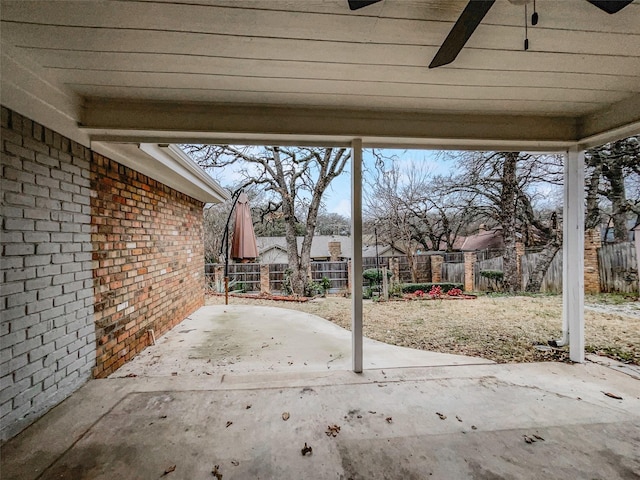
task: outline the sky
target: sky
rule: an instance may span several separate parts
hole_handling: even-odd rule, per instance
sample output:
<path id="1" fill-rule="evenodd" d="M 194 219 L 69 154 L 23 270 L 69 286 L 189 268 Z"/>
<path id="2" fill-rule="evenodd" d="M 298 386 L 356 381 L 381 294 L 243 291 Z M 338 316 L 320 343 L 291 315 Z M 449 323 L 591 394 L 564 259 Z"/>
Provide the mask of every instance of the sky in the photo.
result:
<path id="1" fill-rule="evenodd" d="M 446 161 L 438 160 L 436 156 L 438 152 L 429 150 L 394 150 L 389 149 L 383 150 L 383 154 L 388 157 L 396 157 L 398 166 L 400 170 L 414 162 L 425 162 L 425 167 L 435 174 L 443 174 L 447 173 L 450 167 L 450 163 Z M 350 196 L 351 190 L 351 178 L 350 171 L 348 167 L 344 173 L 333 181 L 324 197 L 324 202 L 328 212 L 334 212 L 342 215 L 346 217 L 350 217 L 351 204 Z M 367 175 L 367 169 L 372 170 L 375 164 L 375 160 L 370 150 L 364 150 L 363 155 L 364 169 L 363 176 Z M 368 188 L 364 184 L 363 189 Z"/>
<path id="2" fill-rule="evenodd" d="M 437 150 L 397 150 L 387 149 L 377 151 L 387 158 L 394 158 L 396 166 L 401 173 L 400 180 L 402 180 L 402 172 L 406 172 L 412 164 L 419 164 L 423 167 L 432 175 L 445 175 L 455 168 L 455 162 Z M 328 213 L 337 213 L 349 219 L 351 212 L 351 174 L 349 163 L 342 174 L 333 180 L 323 197 L 323 205 Z M 237 184 L 242 180 L 239 163 L 237 168 L 230 166 L 215 169 L 208 172 L 224 186 Z M 536 203 L 541 202 L 551 205 L 561 204 L 562 192 L 557 186 L 537 185 Z M 363 195 L 366 195 L 367 186 L 366 178 L 375 168 L 375 159 L 371 150 L 364 149 L 363 154 Z"/>
<path id="3" fill-rule="evenodd" d="M 339 214 L 350 218 L 351 204 L 351 171 L 348 164 L 342 174 L 333 180 L 323 197 L 323 202 L 327 212 Z M 432 173 L 443 174 L 447 173 L 450 167 L 450 162 L 436 159 L 437 152 L 430 150 L 382 150 L 383 154 L 387 157 L 396 157 L 398 166 L 400 170 L 414 162 L 426 162 L 426 166 Z M 242 178 L 238 169 L 227 167 L 208 172 L 224 186 L 239 182 Z M 367 175 L 367 170 L 371 171 L 374 167 L 375 160 L 370 150 L 363 150 L 364 171 L 362 176 Z M 362 189 L 367 189 L 365 184 Z"/>

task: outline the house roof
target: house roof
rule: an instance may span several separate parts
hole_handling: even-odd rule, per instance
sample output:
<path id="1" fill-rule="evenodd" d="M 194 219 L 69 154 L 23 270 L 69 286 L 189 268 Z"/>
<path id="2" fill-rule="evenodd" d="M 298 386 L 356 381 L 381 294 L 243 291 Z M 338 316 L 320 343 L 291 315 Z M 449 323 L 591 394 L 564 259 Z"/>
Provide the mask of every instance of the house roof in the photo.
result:
<path id="1" fill-rule="evenodd" d="M 385 0 L 353 12 L 344 0 L 244 0 L 100 2 L 89 0 L 69 2 L 1 0 L 2 104 L 87 146 L 94 142 L 299 144 L 348 145 L 352 138 L 362 138 L 364 146 L 392 146 L 437 148 L 563 150 L 572 145 L 592 146 L 640 131 L 640 4 L 637 0 L 611 16 L 585 0 L 537 1 L 541 22 L 529 31 L 529 51 L 522 50 L 524 7 L 508 0 L 495 3 L 453 63 L 429 70 L 428 65 L 466 5 L 466 0 Z"/>
<path id="2" fill-rule="evenodd" d="M 474 251 L 492 249 L 500 249 L 504 248 L 502 232 L 501 227 L 489 230 L 483 231 L 476 234 L 465 237 L 460 249 L 463 251 Z"/>
<path id="3" fill-rule="evenodd" d="M 311 253 L 311 258 L 324 258 L 330 256 L 328 246 L 329 242 L 338 241 L 341 243 L 342 258 L 350 258 L 351 254 L 351 246 L 350 237 L 346 236 L 330 235 L 332 236 L 314 236 L 312 240 Z M 287 248 L 286 237 L 257 237 L 258 250 L 262 254 L 274 248 L 280 249 L 286 252 Z M 303 237 L 296 237 L 299 252 L 302 246 Z"/>
<path id="4" fill-rule="evenodd" d="M 341 258 L 351 258 L 351 240 L 349 236 L 331 235 L 319 235 L 313 237 L 311 251 L 311 258 L 326 258 L 330 257 L 329 248 L 329 242 L 337 241 L 341 243 Z M 273 249 L 278 249 L 285 252 L 287 251 L 286 241 L 285 237 L 257 237 L 257 241 L 258 249 L 261 256 Z M 375 257 L 375 245 L 363 245 L 363 257 Z M 393 247 L 389 245 L 378 245 L 378 251 L 379 255 L 383 255 Z M 303 237 L 296 237 L 299 252 L 300 251 L 303 239 Z"/>

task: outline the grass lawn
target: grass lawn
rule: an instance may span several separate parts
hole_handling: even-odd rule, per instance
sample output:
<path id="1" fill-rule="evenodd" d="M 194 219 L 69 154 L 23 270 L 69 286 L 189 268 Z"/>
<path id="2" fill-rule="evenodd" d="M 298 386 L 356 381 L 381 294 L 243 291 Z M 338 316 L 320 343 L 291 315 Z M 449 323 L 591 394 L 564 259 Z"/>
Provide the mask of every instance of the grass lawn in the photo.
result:
<path id="1" fill-rule="evenodd" d="M 474 300 L 418 300 L 383 302 L 364 301 L 364 333 L 367 337 L 391 344 L 426 350 L 483 357 L 501 363 L 568 359 L 567 349 L 541 351 L 535 348 L 536 344 L 546 345 L 548 340 L 560 338 L 562 322 L 562 296 L 541 295 L 537 296 L 480 296 Z M 585 342 L 587 352 L 605 355 L 620 361 L 640 364 L 640 302 L 628 300 L 620 296 L 600 295 L 586 297 L 585 320 Z M 317 315 L 350 330 L 351 301 L 347 298 L 337 297 L 320 298 L 304 303 L 249 299 L 230 297 L 230 304 L 258 304 L 298 310 Z M 208 297 L 207 304 L 224 304 L 224 297 Z"/>

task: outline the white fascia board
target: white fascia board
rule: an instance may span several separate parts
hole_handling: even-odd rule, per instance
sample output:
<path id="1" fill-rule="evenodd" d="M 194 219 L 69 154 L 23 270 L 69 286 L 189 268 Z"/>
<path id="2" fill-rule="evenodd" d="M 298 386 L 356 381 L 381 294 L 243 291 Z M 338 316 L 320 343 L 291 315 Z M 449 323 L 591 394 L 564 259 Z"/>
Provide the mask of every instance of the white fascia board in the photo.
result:
<path id="1" fill-rule="evenodd" d="M 220 202 L 230 199 L 231 197 L 228 191 L 222 187 L 219 183 L 212 178 L 186 153 L 177 145 L 169 144 L 167 145 L 156 145 L 183 168 L 185 172 L 190 174 L 196 179 L 200 181 L 207 187 L 213 190 L 220 200 Z"/>
<path id="2" fill-rule="evenodd" d="M 197 166 L 189 157 L 174 146 L 162 146 L 155 144 L 120 144 L 96 142 L 92 142 L 92 149 L 102 155 L 135 170 L 180 192 L 205 203 L 220 203 L 230 198 L 229 193 Z"/>

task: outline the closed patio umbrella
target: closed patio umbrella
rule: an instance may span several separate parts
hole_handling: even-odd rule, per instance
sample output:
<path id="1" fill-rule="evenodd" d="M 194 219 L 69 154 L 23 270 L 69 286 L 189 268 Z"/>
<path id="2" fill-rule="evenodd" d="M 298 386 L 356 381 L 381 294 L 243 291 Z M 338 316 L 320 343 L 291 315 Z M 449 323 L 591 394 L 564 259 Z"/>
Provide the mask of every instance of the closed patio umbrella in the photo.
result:
<path id="1" fill-rule="evenodd" d="M 255 234 L 252 222 L 251 214 L 247 196 L 243 191 L 238 198 L 234 214 L 234 227 L 231 251 L 231 258 L 238 261 L 249 261 L 258 258 L 258 252 Z"/>

